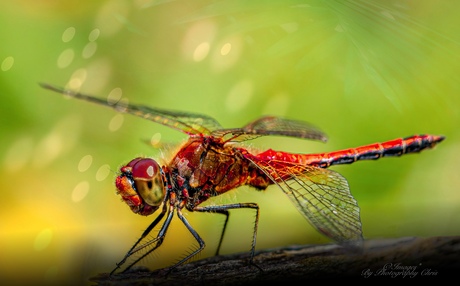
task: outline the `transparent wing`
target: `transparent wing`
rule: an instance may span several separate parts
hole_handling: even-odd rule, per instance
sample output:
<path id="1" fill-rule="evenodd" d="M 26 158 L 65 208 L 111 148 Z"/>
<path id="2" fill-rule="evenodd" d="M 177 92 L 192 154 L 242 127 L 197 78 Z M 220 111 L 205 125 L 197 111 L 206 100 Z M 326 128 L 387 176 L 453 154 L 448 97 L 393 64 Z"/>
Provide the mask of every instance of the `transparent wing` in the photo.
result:
<path id="1" fill-rule="evenodd" d="M 211 135 L 215 137 L 222 137 L 224 141 L 239 142 L 267 135 L 275 135 L 327 141 L 326 135 L 315 127 L 305 122 L 285 119 L 279 117 L 269 116 L 263 117 L 248 124 L 242 128 L 225 129 L 213 118 L 206 115 L 154 108 L 142 105 L 128 104 L 121 102 L 113 102 L 88 95 L 43 83 L 40 83 L 42 87 L 62 94 L 112 108 L 119 112 L 131 114 L 172 128 L 183 132 L 190 135 L 195 134 Z"/>
<path id="2" fill-rule="evenodd" d="M 359 243 L 362 239 L 362 229 L 359 212 L 359 208 L 357 202 L 350 192 L 348 184 L 345 178 L 338 173 L 334 171 L 313 166 L 302 166 L 297 164 L 282 162 L 257 160 L 250 160 L 255 164 L 270 177 L 272 181 L 280 187 L 304 216 L 317 230 L 333 240 L 343 243 L 351 242 L 355 242 Z"/>
<path id="3" fill-rule="evenodd" d="M 190 135 L 193 134 L 210 134 L 213 130 L 222 129 L 222 126 L 213 118 L 206 115 L 190 113 L 153 108 L 141 105 L 127 104 L 123 104 L 123 102 L 110 102 L 107 100 L 102 99 L 57 87 L 47 84 L 39 84 L 44 88 L 75 98 L 84 100 L 112 108 L 119 112 L 131 114 L 178 130 Z"/>
<path id="4" fill-rule="evenodd" d="M 239 142 L 256 138 L 262 136 L 273 135 L 284 136 L 308 139 L 317 140 L 325 142 L 327 141 L 327 136 L 321 131 L 309 123 L 272 116 L 265 116 L 254 121 L 241 128 L 228 129 L 214 130 L 211 134 L 216 137 L 222 137 L 224 141 Z"/>

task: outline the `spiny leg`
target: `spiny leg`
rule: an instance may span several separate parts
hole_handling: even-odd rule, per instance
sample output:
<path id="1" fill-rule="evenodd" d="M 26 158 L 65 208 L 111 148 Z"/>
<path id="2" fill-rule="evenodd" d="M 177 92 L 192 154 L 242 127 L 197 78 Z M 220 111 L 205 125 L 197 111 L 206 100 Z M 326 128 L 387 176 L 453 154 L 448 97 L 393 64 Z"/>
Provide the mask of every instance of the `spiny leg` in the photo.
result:
<path id="1" fill-rule="evenodd" d="M 153 243 L 156 243 L 154 247 L 148 251 L 138 258 L 121 272 L 125 272 L 160 246 L 162 243 L 173 216 L 173 208 L 171 205 L 171 208 L 166 219 L 161 228 L 156 238 L 142 245 L 137 246 L 151 231 L 161 220 L 164 217 L 166 210 L 165 206 L 159 216 L 155 219 L 143 233 L 136 243 L 130 249 L 125 256 L 116 266 L 110 273 L 109 276 L 110 276 L 125 263 L 127 259 L 137 252 L 143 249 Z"/>
<path id="2" fill-rule="evenodd" d="M 259 206 L 255 203 L 238 203 L 236 204 L 232 204 L 212 206 L 200 207 L 196 207 L 192 210 L 202 212 L 219 213 L 226 214 L 227 218 L 224 227 L 224 231 L 226 227 L 228 219 L 228 210 L 231 209 L 250 208 L 256 210 L 256 214 L 254 224 L 253 238 L 251 247 L 250 264 L 256 266 L 259 270 L 263 270 L 260 267 L 253 263 L 253 261 L 255 250 L 257 231 L 258 227 L 259 215 Z M 223 237 L 222 236 L 218 246 L 218 250 L 219 250 Z M 222 235 L 225 233 L 223 232 Z"/>
<path id="3" fill-rule="evenodd" d="M 226 210 L 216 211 L 214 213 L 222 214 L 225 215 L 225 220 L 222 232 L 221 233 L 221 234 L 217 249 L 215 253 L 215 256 L 219 255 L 220 250 L 223 240 L 226 230 L 229 219 L 229 212 Z"/>
<path id="4" fill-rule="evenodd" d="M 199 244 L 199 248 L 195 250 L 179 261 L 167 270 L 167 274 L 168 273 L 172 270 L 178 266 L 182 264 L 200 252 L 205 248 L 205 242 L 193 228 L 187 220 L 183 215 L 180 208 L 177 208 L 177 214 L 179 218 L 193 236 L 195 239 Z"/>

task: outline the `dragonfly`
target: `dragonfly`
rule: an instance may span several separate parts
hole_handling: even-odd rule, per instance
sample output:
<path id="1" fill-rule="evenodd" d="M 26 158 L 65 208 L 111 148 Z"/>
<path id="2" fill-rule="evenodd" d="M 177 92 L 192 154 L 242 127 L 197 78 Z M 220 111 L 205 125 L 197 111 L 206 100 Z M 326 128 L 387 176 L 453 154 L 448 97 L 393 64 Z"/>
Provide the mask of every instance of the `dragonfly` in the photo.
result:
<path id="1" fill-rule="evenodd" d="M 244 186 L 249 186 L 257 190 L 262 191 L 275 184 L 291 201 L 296 208 L 311 225 L 322 234 L 343 246 L 359 246 L 364 241 L 359 207 L 351 192 L 347 181 L 341 174 L 327 168 L 334 165 L 347 164 L 362 160 L 374 160 L 384 157 L 397 157 L 405 154 L 416 153 L 433 147 L 444 140 L 445 136 L 431 135 L 415 135 L 338 151 L 313 154 L 299 154 L 269 149 L 262 152 L 246 149 L 241 142 L 264 136 L 285 136 L 327 142 L 326 134 L 309 123 L 275 116 L 265 116 L 253 121 L 241 128 L 223 128 L 214 118 L 200 114 L 168 110 L 139 105 L 114 102 L 47 84 L 40 84 L 44 88 L 72 97 L 112 108 L 119 112 L 131 114 L 169 127 L 187 134 L 188 138 L 180 147 L 167 164 L 161 165 L 151 158 L 138 156 L 121 167 L 115 181 L 117 192 L 133 213 L 145 216 L 158 214 L 110 274 L 127 271 L 161 246 L 164 240 L 174 215 L 183 223 L 198 244 L 193 250 L 169 268 L 170 270 L 190 260 L 205 248 L 205 242 L 184 216 L 183 211 L 224 214 L 225 220 L 216 252 L 218 256 L 229 219 L 230 210 L 239 209 L 252 209 L 255 213 L 254 225 L 249 260 L 253 264 L 259 218 L 259 205 L 252 202 L 202 206 L 201 204 L 211 198 Z M 149 236 L 150 232 L 163 221 L 155 238 Z"/>

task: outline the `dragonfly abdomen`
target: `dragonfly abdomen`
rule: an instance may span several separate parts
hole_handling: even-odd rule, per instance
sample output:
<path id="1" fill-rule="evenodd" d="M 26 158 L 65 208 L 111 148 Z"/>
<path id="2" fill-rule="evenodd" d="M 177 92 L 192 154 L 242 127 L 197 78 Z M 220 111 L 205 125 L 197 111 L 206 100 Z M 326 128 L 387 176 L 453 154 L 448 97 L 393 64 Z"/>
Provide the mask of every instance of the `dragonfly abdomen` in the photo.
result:
<path id="1" fill-rule="evenodd" d="M 325 168 L 332 165 L 345 164 L 349 164 L 361 160 L 375 160 L 384 157 L 400 156 L 406 154 L 419 152 L 427 148 L 431 148 L 444 139 L 442 136 L 426 135 L 415 135 L 409 137 L 396 139 L 380 143 L 376 143 L 354 148 L 347 149 L 339 151 L 319 154 L 313 154 L 314 158 L 308 158 L 308 154 L 306 158 L 309 164 L 314 164 L 320 167 Z"/>
<path id="2" fill-rule="evenodd" d="M 431 148 L 444 139 L 444 136 L 426 135 L 416 135 L 408 137 L 396 139 L 380 143 L 376 143 L 358 147 L 332 152 L 313 154 L 293 154 L 285 152 L 278 152 L 271 149 L 257 155 L 260 159 L 305 165 L 311 165 L 323 168 L 326 168 L 332 165 L 349 164 L 361 160 L 375 160 L 382 157 L 399 156 L 406 154 L 419 152 L 427 148 Z"/>

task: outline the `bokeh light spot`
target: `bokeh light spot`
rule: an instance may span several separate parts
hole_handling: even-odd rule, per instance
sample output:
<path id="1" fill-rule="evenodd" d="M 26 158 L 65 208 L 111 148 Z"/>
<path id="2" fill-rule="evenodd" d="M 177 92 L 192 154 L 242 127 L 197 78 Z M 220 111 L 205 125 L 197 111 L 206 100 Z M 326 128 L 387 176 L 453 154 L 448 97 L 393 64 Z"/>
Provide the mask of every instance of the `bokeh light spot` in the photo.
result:
<path id="1" fill-rule="evenodd" d="M 37 167 L 44 167 L 58 157 L 58 155 L 71 150 L 75 146 L 80 134 L 81 124 L 81 118 L 73 115 L 70 115 L 57 122 L 55 126 L 38 144 L 33 155 L 32 164 Z"/>
<path id="2" fill-rule="evenodd" d="M 74 27 L 69 27 L 63 32 L 62 37 L 62 41 L 65 42 L 69 42 L 74 38 L 76 30 Z"/>
<path id="3" fill-rule="evenodd" d="M 37 251 L 41 251 L 48 247 L 51 242 L 52 236 L 53 234 L 51 230 L 47 228 L 43 230 L 36 236 L 34 243 L 34 249 Z"/>
<path id="4" fill-rule="evenodd" d="M 61 134 L 55 131 L 52 131 L 40 141 L 35 152 L 34 161 L 33 159 L 33 164 L 38 167 L 42 167 L 47 165 L 51 162 L 58 157 L 62 150 L 63 144 Z"/>
<path id="5" fill-rule="evenodd" d="M 191 26 L 187 31 L 184 37 L 182 45 L 182 50 L 185 57 L 190 60 L 196 61 L 200 61 L 204 59 L 209 53 L 210 45 L 214 39 L 217 28 L 214 22 L 207 21 L 202 21 Z"/>
<path id="6" fill-rule="evenodd" d="M 120 101 L 120 100 L 122 96 L 122 89 L 120 88 L 115 88 L 111 90 L 111 91 L 107 97 L 107 102 L 111 105 L 113 105 Z"/>
<path id="7" fill-rule="evenodd" d="M 156 146 L 160 143 L 161 139 L 161 133 L 158 132 L 156 133 L 152 136 L 150 141 L 151 145 L 155 147 Z"/>
<path id="8" fill-rule="evenodd" d="M 88 90 L 91 90 L 96 93 L 98 92 L 106 86 L 112 72 L 111 61 L 107 59 L 98 58 L 91 60 L 85 68 L 87 75 L 84 82 L 85 86 Z"/>
<path id="9" fill-rule="evenodd" d="M 97 49 L 97 43 L 93 42 L 90 42 L 84 46 L 82 53 L 82 57 L 85 59 L 87 59 L 93 56 L 95 53 Z"/>
<path id="10" fill-rule="evenodd" d="M 89 169 L 92 163 L 93 159 L 94 158 L 90 155 L 85 155 L 80 161 L 78 165 L 78 170 L 81 172 L 83 172 Z"/>
<path id="11" fill-rule="evenodd" d="M 101 181 L 105 180 L 108 176 L 110 172 L 110 166 L 108 164 L 104 164 L 97 170 L 96 175 L 96 179 L 97 181 Z"/>
<path id="12" fill-rule="evenodd" d="M 91 31 L 88 38 L 89 41 L 92 42 L 96 41 L 99 37 L 100 33 L 100 30 L 99 29 L 95 29 Z"/>
<path id="13" fill-rule="evenodd" d="M 4 161 L 4 166 L 7 171 L 14 172 L 19 170 L 24 167 L 31 156 L 33 148 L 33 141 L 30 137 L 25 137 L 17 140 L 13 143 L 7 151 Z"/>
<path id="14" fill-rule="evenodd" d="M 67 89 L 72 89 L 70 90 L 78 91 L 86 79 L 87 77 L 87 70 L 83 68 L 76 70 L 72 75 L 69 81 L 66 86 Z"/>
<path id="15" fill-rule="evenodd" d="M 57 62 L 57 66 L 62 69 L 63 68 L 68 67 L 72 62 L 74 58 L 74 50 L 70 48 L 69 48 L 65 50 L 59 55 Z"/>
<path id="16" fill-rule="evenodd" d="M 231 43 L 226 43 L 222 46 L 221 51 L 221 55 L 225 55 L 224 56 L 228 54 L 229 54 L 230 50 L 231 52 L 231 47 L 232 47 Z"/>
<path id="17" fill-rule="evenodd" d="M 90 186 L 88 181 L 82 181 L 73 189 L 71 197 L 72 201 L 77 202 L 79 202 L 85 198 L 89 191 L 89 188 Z"/>
<path id="18" fill-rule="evenodd" d="M 2 71 L 7 71 L 11 69 L 14 63 L 14 58 L 12 56 L 8 56 L 10 57 L 7 57 L 2 61 L 1 68 Z"/>
<path id="19" fill-rule="evenodd" d="M 111 120 L 109 123 L 108 129 L 113 132 L 116 131 L 121 128 L 122 125 L 124 121 L 124 116 L 121 114 L 116 114 Z"/>
<path id="20" fill-rule="evenodd" d="M 209 52 L 210 47 L 209 43 L 205 42 L 203 42 L 196 47 L 193 56 L 193 60 L 197 62 L 199 62 L 205 59 Z"/>
<path id="21" fill-rule="evenodd" d="M 253 94 L 253 83 L 249 80 L 242 80 L 235 85 L 230 91 L 226 99 L 226 106 L 230 112 L 234 112 L 238 111 L 245 107 L 248 103 Z"/>
<path id="22" fill-rule="evenodd" d="M 243 46 L 243 43 L 241 37 L 236 35 L 224 39 L 219 43 L 215 45 L 222 47 L 219 49 L 214 49 L 211 59 L 210 63 L 213 70 L 217 72 L 221 72 L 226 70 L 235 65 L 240 58 Z"/>

